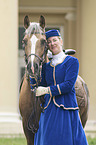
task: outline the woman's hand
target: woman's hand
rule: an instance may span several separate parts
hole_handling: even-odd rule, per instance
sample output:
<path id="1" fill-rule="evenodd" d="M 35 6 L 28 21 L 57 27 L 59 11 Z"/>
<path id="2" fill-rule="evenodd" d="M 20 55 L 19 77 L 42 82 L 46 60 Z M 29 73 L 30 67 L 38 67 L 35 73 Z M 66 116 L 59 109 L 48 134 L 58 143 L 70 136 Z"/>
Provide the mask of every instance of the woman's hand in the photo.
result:
<path id="1" fill-rule="evenodd" d="M 49 94 L 49 87 L 43 87 L 41 86 L 37 88 L 36 90 L 36 94 L 37 98 L 39 96 L 41 96 L 45 94 Z"/>

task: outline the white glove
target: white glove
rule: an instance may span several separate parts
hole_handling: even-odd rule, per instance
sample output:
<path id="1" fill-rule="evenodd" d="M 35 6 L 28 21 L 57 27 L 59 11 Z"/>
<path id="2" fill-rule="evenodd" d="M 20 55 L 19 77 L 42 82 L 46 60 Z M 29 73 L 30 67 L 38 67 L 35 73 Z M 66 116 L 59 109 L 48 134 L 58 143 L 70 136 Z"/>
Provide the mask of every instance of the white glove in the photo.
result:
<path id="1" fill-rule="evenodd" d="M 41 86 L 37 88 L 36 91 L 36 96 L 41 96 L 45 94 L 49 94 L 49 87 L 43 87 Z"/>

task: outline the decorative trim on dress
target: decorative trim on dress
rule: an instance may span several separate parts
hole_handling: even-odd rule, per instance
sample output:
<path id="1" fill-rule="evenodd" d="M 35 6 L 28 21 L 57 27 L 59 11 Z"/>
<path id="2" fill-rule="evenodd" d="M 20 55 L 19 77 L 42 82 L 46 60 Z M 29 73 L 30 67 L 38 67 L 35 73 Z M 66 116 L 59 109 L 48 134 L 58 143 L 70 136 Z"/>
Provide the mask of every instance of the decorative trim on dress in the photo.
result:
<path id="1" fill-rule="evenodd" d="M 66 108 L 68 107 L 66 107 L 62 104 L 59 105 L 59 103 L 58 105 L 55 99 L 55 96 L 53 96 L 53 101 L 56 106 L 60 108 L 60 107 L 64 109 L 65 110 L 79 110 L 79 107 L 74 107 L 76 108 L 70 107 Z"/>
<path id="2" fill-rule="evenodd" d="M 56 85 L 55 73 L 55 65 L 54 68 L 53 73 L 54 85 Z"/>
<path id="3" fill-rule="evenodd" d="M 58 83 L 57 86 L 60 96 L 61 95 L 61 91 Z"/>

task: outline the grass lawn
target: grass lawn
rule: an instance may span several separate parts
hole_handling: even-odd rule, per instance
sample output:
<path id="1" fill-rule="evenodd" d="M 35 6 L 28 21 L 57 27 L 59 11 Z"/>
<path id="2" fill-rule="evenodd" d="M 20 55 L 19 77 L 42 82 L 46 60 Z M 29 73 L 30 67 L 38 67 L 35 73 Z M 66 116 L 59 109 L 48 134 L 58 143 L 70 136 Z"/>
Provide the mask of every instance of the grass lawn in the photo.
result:
<path id="1" fill-rule="evenodd" d="M 26 140 L 25 138 L 0 138 L 0 145 L 27 145 Z M 88 138 L 88 141 L 89 145 L 96 145 L 96 138 Z"/>
<path id="2" fill-rule="evenodd" d="M 96 145 L 96 138 L 88 138 L 88 141 L 89 145 Z"/>
<path id="3" fill-rule="evenodd" d="M 25 138 L 0 138 L 0 145 L 27 145 L 26 140 Z"/>

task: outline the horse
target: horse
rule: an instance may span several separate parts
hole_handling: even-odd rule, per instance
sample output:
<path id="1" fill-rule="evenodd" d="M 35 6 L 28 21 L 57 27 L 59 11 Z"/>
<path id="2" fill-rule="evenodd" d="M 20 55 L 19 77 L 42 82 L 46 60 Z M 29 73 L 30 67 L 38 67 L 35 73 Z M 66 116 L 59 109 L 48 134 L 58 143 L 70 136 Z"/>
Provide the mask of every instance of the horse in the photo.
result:
<path id="1" fill-rule="evenodd" d="M 30 23 L 29 18 L 28 16 L 25 16 L 24 21 L 24 25 L 26 29 L 25 34 L 23 41 L 23 48 L 25 52 L 25 56 L 24 54 L 26 64 L 25 69 L 25 74 L 20 87 L 19 106 L 20 113 L 22 117 L 22 121 L 24 133 L 26 137 L 27 143 L 27 145 L 34 145 L 34 136 L 37 131 L 39 127 L 39 122 L 41 111 L 45 111 L 44 110 L 43 106 L 44 102 L 43 96 L 38 98 L 35 96 L 36 90 L 41 80 L 41 74 L 43 62 L 44 63 L 48 61 L 47 54 L 47 47 L 45 35 L 45 18 L 42 16 L 40 16 L 40 18 L 39 23 L 33 23 L 35 22 Z M 83 79 L 79 76 L 78 77 L 76 81 L 75 88 L 78 105 L 80 109 L 79 113 L 83 127 L 85 126 L 88 116 L 89 96 L 89 94 L 87 86 Z M 30 86 L 30 81 L 29 76 L 33 79 L 35 80 L 35 85 Z M 74 53 L 74 51 L 69 50 L 65 50 L 65 54 L 69 54 L 69 55 Z M 40 106 L 40 105 L 42 102 L 42 110 Z"/>
<path id="2" fill-rule="evenodd" d="M 45 20 L 43 16 L 40 17 L 39 23 L 34 23 L 36 22 L 30 23 L 29 21 L 29 17 L 27 16 L 25 16 L 24 21 L 24 25 L 26 29 L 24 38 L 22 42 L 23 42 L 23 48 L 25 52 L 24 59 L 25 57 L 26 66 L 25 70 L 26 70 L 22 83 L 20 90 L 19 103 L 19 107 L 20 113 L 22 117 L 22 121 L 24 133 L 26 137 L 27 141 L 27 145 L 34 145 L 34 133 L 37 132 L 39 125 L 39 120 L 41 111 L 42 111 L 40 106 L 41 102 L 41 100 L 40 99 L 35 97 L 35 88 L 36 87 L 38 87 L 39 81 L 40 83 L 41 75 L 42 65 L 46 60 L 46 48 L 45 29 Z M 34 78 L 36 81 L 36 86 L 35 87 L 33 86 L 34 90 L 31 91 L 30 82 L 29 76 Z M 30 61 L 34 62 L 34 64 L 31 64 Z M 32 69 L 33 67 L 33 71 Z"/>

